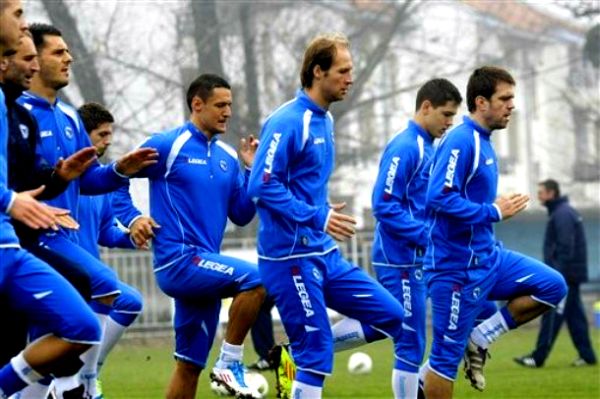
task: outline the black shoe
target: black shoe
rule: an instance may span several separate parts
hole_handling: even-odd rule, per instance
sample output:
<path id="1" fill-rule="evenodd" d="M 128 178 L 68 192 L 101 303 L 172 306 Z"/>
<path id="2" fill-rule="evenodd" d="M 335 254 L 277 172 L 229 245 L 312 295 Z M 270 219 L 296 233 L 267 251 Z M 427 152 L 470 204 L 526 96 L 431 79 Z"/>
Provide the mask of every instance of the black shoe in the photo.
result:
<path id="1" fill-rule="evenodd" d="M 538 365 L 536 361 L 533 357 L 529 355 L 528 355 L 523 356 L 514 358 L 513 359 L 516 363 L 522 366 L 530 368 L 538 368 L 542 365 Z"/>
<path id="2" fill-rule="evenodd" d="M 247 367 L 249 370 L 260 371 L 258 372 L 272 369 L 271 365 L 268 360 L 267 360 L 263 358 L 259 358 L 256 362 L 249 365 Z"/>

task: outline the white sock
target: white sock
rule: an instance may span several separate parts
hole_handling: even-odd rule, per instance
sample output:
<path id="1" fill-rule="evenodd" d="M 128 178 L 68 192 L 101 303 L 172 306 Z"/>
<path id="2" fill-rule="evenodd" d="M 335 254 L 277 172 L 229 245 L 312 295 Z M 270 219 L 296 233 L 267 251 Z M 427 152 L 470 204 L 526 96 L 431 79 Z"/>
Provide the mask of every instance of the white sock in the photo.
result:
<path id="1" fill-rule="evenodd" d="M 39 381 L 44 378 L 44 377 L 33 369 L 28 363 L 24 357 L 23 351 L 17 355 L 10 360 L 10 363 L 14 371 L 19 377 L 23 381 L 29 385 L 31 385 Z"/>
<path id="2" fill-rule="evenodd" d="M 470 335 L 470 339 L 481 348 L 486 349 L 502 335 L 507 332 L 509 328 L 500 310 L 474 328 Z"/>
<path id="3" fill-rule="evenodd" d="M 120 339 L 125 331 L 126 327 L 120 324 L 111 318 L 109 316 L 106 321 L 106 327 L 103 339 L 100 345 L 100 349 L 98 361 L 97 372 L 99 375 L 101 367 L 104 363 L 106 358 Z"/>
<path id="4" fill-rule="evenodd" d="M 19 392 L 12 395 L 9 399 L 34 399 L 47 398 L 51 388 L 52 384 L 48 385 L 44 385 L 39 383 L 31 384 Z"/>
<path id="5" fill-rule="evenodd" d="M 412 373 L 402 370 L 394 369 L 392 375 L 392 387 L 395 399 L 417 399 L 418 391 L 419 373 Z"/>
<path id="6" fill-rule="evenodd" d="M 243 355 L 243 345 L 236 345 L 230 344 L 223 340 L 219 357 L 214 367 L 222 369 L 226 368 L 234 362 L 241 362 Z"/>
<path id="7" fill-rule="evenodd" d="M 105 338 L 105 331 L 108 315 L 96 313 L 100 324 L 102 335 L 101 343 L 98 345 L 94 345 L 80 356 L 80 358 L 84 364 L 83 365 L 79 372 L 80 379 L 84 386 L 86 395 L 93 398 L 97 396 L 96 388 L 97 372 L 97 365 L 100 354 L 100 350 Z"/>
<path id="8" fill-rule="evenodd" d="M 332 330 L 334 345 L 334 351 L 337 352 L 356 348 L 366 344 L 365 336 L 360 322 L 357 320 L 349 318 L 344 318 L 332 326 Z"/>
<path id="9" fill-rule="evenodd" d="M 74 376 L 56 378 L 54 381 L 55 391 L 58 398 L 63 398 L 64 392 L 71 390 L 78 387 L 82 383 L 80 379 L 79 374 L 72 375 Z"/>
<path id="10" fill-rule="evenodd" d="M 291 397 L 295 399 L 321 399 L 322 395 L 322 387 L 314 386 L 310 385 L 294 380 L 292 384 L 291 393 Z"/>

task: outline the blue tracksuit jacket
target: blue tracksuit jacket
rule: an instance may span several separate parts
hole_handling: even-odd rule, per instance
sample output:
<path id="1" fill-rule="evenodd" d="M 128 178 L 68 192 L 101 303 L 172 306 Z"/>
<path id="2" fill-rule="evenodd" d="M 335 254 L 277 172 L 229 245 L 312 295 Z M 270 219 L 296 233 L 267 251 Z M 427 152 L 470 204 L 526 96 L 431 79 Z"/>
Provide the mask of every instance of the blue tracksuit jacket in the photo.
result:
<path id="1" fill-rule="evenodd" d="M 379 167 L 379 171 L 372 195 L 372 208 L 376 222 L 372 254 L 373 265 L 378 266 L 403 267 L 421 265 L 427 245 L 427 234 L 425 220 L 425 200 L 430 162 L 433 151 L 433 139 L 426 130 L 411 120 L 405 130 L 393 137 L 384 150 Z"/>
<path id="2" fill-rule="evenodd" d="M 424 264 L 425 270 L 462 270 L 473 267 L 494 265 L 498 254 L 498 248 L 494 237 L 493 224 L 501 219 L 500 209 L 494 204 L 497 194 L 498 172 L 497 158 L 490 139 L 491 132 L 480 126 L 470 118 L 465 116 L 462 123 L 446 134 L 435 153 L 427 193 L 428 219 L 430 226 L 428 247 Z"/>
<path id="3" fill-rule="evenodd" d="M 255 159 L 249 185 L 249 194 L 256 203 L 260 221 L 258 236 L 258 250 L 259 258 L 275 260 L 283 260 L 296 257 L 324 254 L 338 247 L 325 231 L 330 208 L 328 204 L 328 180 L 333 170 L 335 156 L 333 122 L 331 114 L 314 103 L 301 89 L 297 94 L 296 98 L 277 109 L 264 123 L 260 137 L 261 141 Z"/>
<path id="4" fill-rule="evenodd" d="M 79 202 L 79 214 L 81 225 L 78 232 L 80 246 L 100 260 L 100 254 L 98 245 L 111 248 L 135 248 L 128 233 L 118 226 L 116 217 L 113 208 L 114 194 L 110 194 L 91 196 L 81 195 Z M 141 214 L 137 209 L 133 208 L 137 214 Z"/>
<path id="5" fill-rule="evenodd" d="M 247 195 L 247 180 L 249 173 L 243 174 L 239 165 L 236 150 L 215 137 L 210 141 L 193 123 L 188 122 L 182 126 L 166 132 L 153 135 L 141 146 L 155 148 L 159 153 L 158 163 L 143 170 L 138 177 L 148 177 L 150 181 L 150 203 L 151 215 L 161 227 L 157 231 L 153 247 L 154 253 L 155 271 L 168 267 L 193 248 L 208 252 L 219 253 L 228 217 L 237 225 L 245 225 L 251 221 L 256 211 L 255 206 Z"/>
<path id="6" fill-rule="evenodd" d="M 18 100 L 35 118 L 39 128 L 38 153 L 51 165 L 55 165 L 60 158 L 66 158 L 82 148 L 89 147 L 91 143 L 82 121 L 74 108 L 57 99 L 55 104 L 51 104 L 45 99 L 30 93 L 26 92 Z M 113 191 L 128 182 L 127 178 L 117 174 L 114 163 L 109 165 L 102 165 L 96 161 L 83 175 L 71 182 L 67 188 L 62 194 L 47 202 L 52 205 L 70 210 L 72 215 L 77 219 L 79 195 L 84 194 L 90 195 L 101 194 Z"/>

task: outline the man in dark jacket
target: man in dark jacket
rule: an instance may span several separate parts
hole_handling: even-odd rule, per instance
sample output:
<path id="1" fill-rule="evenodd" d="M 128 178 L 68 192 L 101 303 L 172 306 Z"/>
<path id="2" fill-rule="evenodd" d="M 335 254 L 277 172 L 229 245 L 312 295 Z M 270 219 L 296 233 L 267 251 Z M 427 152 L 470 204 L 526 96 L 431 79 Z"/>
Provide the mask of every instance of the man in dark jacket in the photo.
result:
<path id="1" fill-rule="evenodd" d="M 43 185 L 44 189 L 36 198 L 41 199 L 50 199 L 64 191 L 70 181 L 80 175 L 95 158 L 95 150 L 91 147 L 63 160 L 57 165 L 49 165 L 36 153 L 37 125 L 34 119 L 24 107 L 18 104 L 16 100 L 24 90 L 28 89 L 31 78 L 39 69 L 36 50 L 31 38 L 27 36 L 21 39 L 17 52 L 8 59 L 5 65 L 0 67 L 0 87 L 5 95 L 9 133 L 8 142 L 8 186 L 16 192 L 34 190 Z M 91 295 L 89 276 L 83 266 L 61 254 L 37 244 L 39 232 L 13 219 L 12 222 L 22 247 L 54 268 L 76 288 L 85 300 L 89 300 Z M 4 364 L 24 348 L 27 341 L 27 324 L 23 315 L 12 311 L 7 298 L 0 296 L 0 307 L 4 316 L 11 320 L 11 329 L 0 329 L 0 340 L 3 344 L 0 350 L 0 364 Z"/>
<path id="2" fill-rule="evenodd" d="M 545 233 L 543 250 L 544 254 L 544 262 L 559 271 L 564 277 L 568 285 L 568 294 L 565 300 L 564 308 L 550 311 L 543 316 L 535 350 L 531 354 L 520 357 L 514 359 L 518 364 L 533 368 L 542 367 L 560 330 L 563 320 L 566 320 L 572 340 L 579 354 L 579 358 L 572 363 L 573 366 L 579 366 L 596 364 L 597 360 L 591 344 L 589 333 L 588 324 L 580 294 L 580 284 L 587 281 L 587 250 L 585 234 L 581 215 L 569 204 L 567 196 L 561 196 L 559 185 L 555 180 L 549 179 L 538 184 L 538 199 L 548 209 L 549 217 Z"/>

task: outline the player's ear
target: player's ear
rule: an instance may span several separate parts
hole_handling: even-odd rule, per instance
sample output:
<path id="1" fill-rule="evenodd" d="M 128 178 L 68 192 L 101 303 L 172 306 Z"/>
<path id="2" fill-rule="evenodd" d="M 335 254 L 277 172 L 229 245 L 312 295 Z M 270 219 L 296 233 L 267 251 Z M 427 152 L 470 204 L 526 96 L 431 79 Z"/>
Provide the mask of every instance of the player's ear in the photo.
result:
<path id="1" fill-rule="evenodd" d="M 484 112 L 485 112 L 488 110 L 489 106 L 489 102 L 485 97 L 481 96 L 477 96 L 475 100 L 476 106 L 476 108 Z"/>
<path id="2" fill-rule="evenodd" d="M 426 115 L 430 112 L 433 107 L 432 106 L 431 101 L 426 99 L 422 103 L 420 109 L 423 114 Z"/>
<path id="3" fill-rule="evenodd" d="M 313 81 L 321 78 L 324 72 L 323 71 L 320 65 L 319 66 L 318 64 L 313 67 Z"/>
<path id="4" fill-rule="evenodd" d="M 196 112 L 201 112 L 204 105 L 204 101 L 198 96 L 194 96 L 192 99 L 191 106 L 192 113 Z"/>

